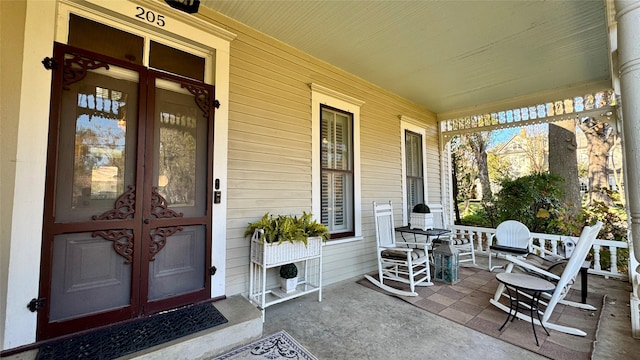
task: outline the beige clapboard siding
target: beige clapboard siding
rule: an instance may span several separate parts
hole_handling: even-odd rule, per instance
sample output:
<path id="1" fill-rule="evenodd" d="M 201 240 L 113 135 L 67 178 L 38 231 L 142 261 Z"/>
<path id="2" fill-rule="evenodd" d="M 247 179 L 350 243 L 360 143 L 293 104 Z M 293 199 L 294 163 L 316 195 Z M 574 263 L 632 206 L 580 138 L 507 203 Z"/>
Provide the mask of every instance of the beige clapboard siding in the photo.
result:
<path id="1" fill-rule="evenodd" d="M 345 72 L 220 15 L 206 10 L 202 15 L 238 35 L 231 43 L 229 111 L 227 214 L 227 294 L 246 293 L 248 289 L 249 241 L 243 235 L 248 222 L 257 220 L 266 212 L 300 214 L 311 209 L 311 96 L 310 83 L 315 83 L 364 101 L 361 111 L 361 162 L 363 239 L 337 245 L 327 244 L 323 250 L 323 279 L 326 284 L 360 275 L 376 269 L 375 240 L 371 204 L 373 200 L 383 202 L 391 200 L 396 204 L 396 222 L 401 221 L 402 190 L 401 185 L 400 114 L 422 120 L 435 127 L 435 115 L 431 112 Z M 434 134 L 433 152 L 437 153 L 437 139 Z M 430 161 L 428 167 L 440 163 Z"/>

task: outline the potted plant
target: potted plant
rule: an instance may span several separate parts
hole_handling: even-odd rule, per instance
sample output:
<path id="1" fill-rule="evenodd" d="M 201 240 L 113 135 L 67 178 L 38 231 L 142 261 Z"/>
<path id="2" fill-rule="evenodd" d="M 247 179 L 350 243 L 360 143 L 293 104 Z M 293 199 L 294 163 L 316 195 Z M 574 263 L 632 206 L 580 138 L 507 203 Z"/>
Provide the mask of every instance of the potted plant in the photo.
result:
<path id="1" fill-rule="evenodd" d="M 297 285 L 297 281 L 298 271 L 297 266 L 293 263 L 289 263 L 281 266 L 279 271 L 281 280 L 281 289 L 284 293 L 288 294 L 296 290 Z"/>
<path id="2" fill-rule="evenodd" d="M 410 215 L 410 219 L 409 224 L 411 229 L 419 229 L 424 230 L 433 229 L 434 225 L 433 215 L 430 210 L 430 208 L 425 204 L 421 203 L 414 206 Z"/>
<path id="3" fill-rule="evenodd" d="M 265 266 L 270 266 L 291 263 L 303 258 L 320 254 L 321 243 L 329 238 L 329 232 L 326 226 L 313 220 L 310 213 L 303 212 L 303 216 L 281 215 L 275 216 L 267 213 L 258 221 L 249 223 L 244 236 L 251 236 L 252 244 L 252 260 Z"/>

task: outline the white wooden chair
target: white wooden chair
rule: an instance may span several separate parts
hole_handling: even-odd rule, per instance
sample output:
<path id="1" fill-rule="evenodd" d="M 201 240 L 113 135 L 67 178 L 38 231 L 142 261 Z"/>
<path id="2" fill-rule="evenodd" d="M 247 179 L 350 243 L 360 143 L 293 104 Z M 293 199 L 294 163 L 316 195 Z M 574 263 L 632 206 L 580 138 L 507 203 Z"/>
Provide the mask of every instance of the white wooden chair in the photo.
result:
<path id="1" fill-rule="evenodd" d="M 597 310 L 593 306 L 576 302 L 564 300 L 569 291 L 599 232 L 602 227 L 602 222 L 598 222 L 592 226 L 585 226 L 582 231 L 574 252 L 567 262 L 566 266 L 560 276 L 539 268 L 520 258 L 510 255 L 506 255 L 506 258 L 509 262 L 505 269 L 506 272 L 512 272 L 515 266 L 523 268 L 530 274 L 536 274 L 547 279 L 556 284 L 556 288 L 552 294 L 542 294 L 547 295 L 545 301 L 540 300 L 540 304 L 544 304 L 544 311 L 539 311 L 542 315 L 541 322 L 547 329 L 551 329 L 574 335 L 583 336 L 587 334 L 582 330 L 568 326 L 549 322 L 554 310 L 558 304 L 562 304 L 588 310 Z M 490 302 L 501 310 L 510 313 L 510 307 L 500 302 L 501 296 L 508 296 L 505 290 L 505 285 L 500 283 L 497 290 Z M 531 317 L 521 312 L 517 312 L 516 316 L 528 322 L 531 322 Z M 540 325 L 540 321 L 534 317 L 533 323 Z M 519 296 L 529 296 L 523 293 Z"/>
<path id="2" fill-rule="evenodd" d="M 494 234 L 492 234 L 489 240 L 490 247 L 489 254 L 489 270 L 490 272 L 497 268 L 501 268 L 504 266 L 492 266 L 492 254 L 495 253 L 496 257 L 500 254 L 520 257 L 525 256 L 532 251 L 532 237 L 528 228 L 521 222 L 514 220 L 508 220 L 499 224 Z"/>
<path id="3" fill-rule="evenodd" d="M 464 236 L 458 236 L 453 233 L 447 237 L 450 240 L 452 245 L 458 250 L 459 263 L 466 262 L 471 262 L 476 265 L 474 244 L 471 238 Z M 451 230 L 448 218 L 444 213 L 442 204 L 428 204 L 434 220 L 434 228 L 448 229 Z M 433 241 L 437 243 L 438 238 Z M 469 258 L 462 258 L 467 257 Z"/>
<path id="4" fill-rule="evenodd" d="M 377 243 L 378 278 L 368 275 L 364 277 L 377 286 L 391 293 L 403 296 L 417 296 L 415 286 L 432 286 L 430 270 L 427 242 L 396 242 L 392 203 L 384 204 L 373 203 Z M 386 280 L 401 282 L 409 285 L 410 291 L 402 290 L 385 283 Z"/>

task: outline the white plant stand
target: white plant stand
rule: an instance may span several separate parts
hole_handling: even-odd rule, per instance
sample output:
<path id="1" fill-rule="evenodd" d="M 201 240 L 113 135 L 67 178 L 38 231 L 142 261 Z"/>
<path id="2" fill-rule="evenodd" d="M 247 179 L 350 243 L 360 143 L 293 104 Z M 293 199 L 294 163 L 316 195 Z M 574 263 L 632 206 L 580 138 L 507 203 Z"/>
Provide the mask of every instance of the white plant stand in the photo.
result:
<path id="1" fill-rule="evenodd" d="M 249 300 L 262 310 L 264 320 L 264 311 L 269 306 L 311 293 L 318 292 L 318 302 L 322 300 L 322 238 L 318 237 L 308 238 L 308 244 L 284 242 L 279 244 L 260 243 L 258 229 L 251 238 L 250 281 Z M 267 277 L 268 270 L 289 263 L 297 263 L 299 271 L 297 288 L 294 292 L 286 293 L 280 289 L 280 285 L 278 271 L 271 271 L 273 276 Z"/>

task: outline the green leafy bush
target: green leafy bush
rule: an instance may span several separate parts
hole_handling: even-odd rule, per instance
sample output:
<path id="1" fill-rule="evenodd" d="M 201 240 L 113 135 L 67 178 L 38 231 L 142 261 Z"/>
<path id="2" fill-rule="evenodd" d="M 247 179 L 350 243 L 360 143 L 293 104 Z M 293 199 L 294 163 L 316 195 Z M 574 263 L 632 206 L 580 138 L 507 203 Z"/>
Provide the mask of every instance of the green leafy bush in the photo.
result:
<path id="1" fill-rule="evenodd" d="M 559 185 L 564 181 L 560 176 L 548 173 L 537 173 L 511 180 L 503 180 L 500 191 L 495 196 L 495 206 L 498 223 L 510 219 L 519 221 L 526 225 L 532 232 L 553 233 L 553 221 L 557 213 L 566 207 L 561 201 L 563 193 Z"/>

